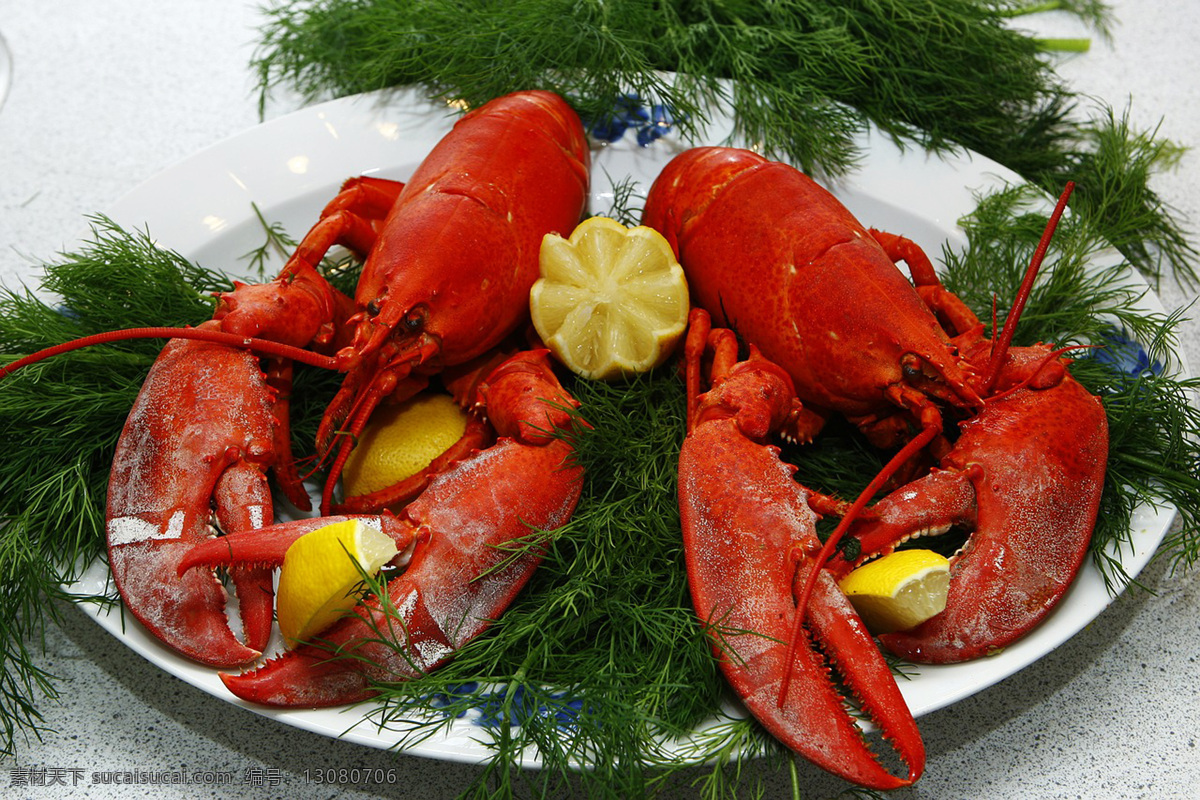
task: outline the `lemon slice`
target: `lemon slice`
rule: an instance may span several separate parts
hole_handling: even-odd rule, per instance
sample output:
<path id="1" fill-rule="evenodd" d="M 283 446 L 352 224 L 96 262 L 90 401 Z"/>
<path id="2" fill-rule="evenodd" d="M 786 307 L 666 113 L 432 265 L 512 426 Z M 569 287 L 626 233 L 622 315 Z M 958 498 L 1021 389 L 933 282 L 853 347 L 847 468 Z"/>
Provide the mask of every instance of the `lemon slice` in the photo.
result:
<path id="1" fill-rule="evenodd" d="M 388 487 L 417 473 L 462 437 L 467 425 L 467 415 L 450 396 L 430 393 L 417 396 L 401 404 L 379 409 L 372 418 L 346 462 L 342 476 L 346 495 L 357 497 Z"/>
<path id="2" fill-rule="evenodd" d="M 912 549 L 894 552 L 857 568 L 840 581 L 840 586 L 872 633 L 879 634 L 909 629 L 938 614 L 945 608 L 949 585 L 949 561 L 944 556 L 929 550 Z"/>
<path id="3" fill-rule="evenodd" d="M 358 600 L 353 589 L 362 581 L 362 573 L 373 575 L 399 552 L 395 542 L 385 534 L 356 519 L 330 524 L 301 536 L 286 551 L 279 578 L 276 613 L 280 631 L 289 647 L 317 636 L 352 609 Z"/>
<path id="4" fill-rule="evenodd" d="M 544 237 L 540 253 L 541 278 L 532 287 L 530 298 L 531 317 L 538 334 L 558 359 L 574 372 L 588 378 L 608 380 L 644 372 L 666 361 L 686 327 L 690 301 L 686 280 L 669 244 L 656 230 L 642 226 L 628 228 L 608 217 L 591 217 L 579 225 L 567 240 L 553 233 Z"/>

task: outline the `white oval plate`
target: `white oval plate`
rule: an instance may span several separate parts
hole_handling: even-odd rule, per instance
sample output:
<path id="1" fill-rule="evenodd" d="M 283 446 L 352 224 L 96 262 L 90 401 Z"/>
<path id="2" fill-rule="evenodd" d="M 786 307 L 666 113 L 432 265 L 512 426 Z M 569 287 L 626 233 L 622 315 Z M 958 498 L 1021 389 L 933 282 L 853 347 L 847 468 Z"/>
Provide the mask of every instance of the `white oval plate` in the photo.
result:
<path id="1" fill-rule="evenodd" d="M 251 204 L 295 237 L 304 234 L 345 179 L 362 174 L 405 180 L 456 118 L 451 109 L 434 105 L 411 90 L 348 97 L 311 107 L 254 128 L 200 152 L 142 184 L 116 203 L 108 215 L 127 229 L 146 229 L 159 243 L 206 267 L 240 275 L 247 271 L 245 254 L 262 245 L 265 235 Z M 830 188 L 869 226 L 906 234 L 935 257 L 945 243 L 960 249 L 967 242 L 956 220 L 975 209 L 977 193 L 1020 179 L 1001 165 L 972 153 L 940 158 L 912 148 L 903 151 L 878 135 L 866 141 L 866 156 L 855 173 Z M 1113 600 L 1097 570 L 1088 562 L 1053 614 L 1037 629 L 995 657 L 957 665 L 919 667 L 899 686 L 915 716 L 937 710 L 990 686 L 1040 658 L 1091 622 Z M 85 602 L 81 606 L 118 639 L 167 672 L 215 696 L 296 727 L 374 747 L 394 747 L 402 735 L 380 728 L 368 717 L 369 705 L 337 709 L 283 711 L 248 705 L 230 695 L 213 670 L 184 660 L 165 648 L 118 608 L 110 610 Z M 591 212 L 604 213 L 611 208 L 614 184 L 629 178 L 637 183 L 636 194 L 643 197 L 662 166 L 685 146 L 672 134 L 642 148 L 628 131 L 623 139 L 594 149 Z M 491 757 L 478 728 L 469 718 L 456 721 L 449 731 L 409 746 L 406 752 L 450 760 L 482 763 Z M 1142 508 L 1134 515 L 1130 546 L 1123 548 L 1120 559 L 1129 575 L 1136 576 L 1150 559 L 1174 518 L 1174 508 Z M 108 582 L 107 566 L 96 563 L 71 589 L 82 594 L 105 593 Z M 709 127 L 706 140 L 721 143 L 729 132 L 728 119 L 718 117 Z M 1162 313 L 1158 299 L 1148 291 L 1142 299 L 1143 311 Z M 538 754 L 529 752 L 525 764 L 537 766 Z"/>

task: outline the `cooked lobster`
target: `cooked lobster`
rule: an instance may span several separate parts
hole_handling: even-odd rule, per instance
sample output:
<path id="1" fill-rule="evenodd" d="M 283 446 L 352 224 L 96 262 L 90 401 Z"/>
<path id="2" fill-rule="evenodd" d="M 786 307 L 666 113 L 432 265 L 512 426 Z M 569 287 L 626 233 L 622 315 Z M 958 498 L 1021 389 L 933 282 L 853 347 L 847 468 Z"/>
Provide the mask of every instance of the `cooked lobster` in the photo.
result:
<path id="1" fill-rule="evenodd" d="M 310 503 L 290 454 L 288 415 L 291 363 L 296 360 L 347 373 L 344 384 L 322 420 L 317 454 L 330 462 L 321 511 L 334 511 L 334 490 L 348 452 L 380 401 L 404 399 L 425 387 L 433 373 L 456 366 L 464 370 L 510 335 L 526 315 L 543 234 L 572 230 L 586 206 L 590 155 L 581 122 L 564 100 L 550 93 L 533 91 L 504 96 L 466 113 L 428 155 L 407 184 L 367 177 L 349 180 L 300 243 L 275 281 L 259 285 L 240 284 L 221 298 L 214 319 L 195 328 L 115 331 L 54 347 L 8 365 L 3 374 L 67 349 L 135 337 L 171 337 L 145 383 L 120 438 L 110 480 L 107 527 L 110 562 L 125 605 L 158 639 L 187 657 L 224 667 L 247 663 L 258 656 L 270 631 L 272 601 L 269 569 L 234 568 L 246 640 L 238 642 L 226 623 L 225 593 L 211 570 L 192 570 L 180 579 L 175 570 L 185 552 L 212 534 L 212 522 L 226 534 L 271 526 L 274 513 L 265 473 L 273 471 L 290 500 L 303 509 Z M 354 300 L 331 289 L 315 268 L 334 244 L 366 257 Z M 443 459 L 420 479 L 347 507 L 401 505 L 451 459 Z M 521 406 L 491 399 L 490 415 L 514 414 Z M 469 452 L 478 442 L 461 443 L 455 455 Z M 462 553 L 433 549 L 452 560 Z"/>
<path id="2" fill-rule="evenodd" d="M 1083 560 L 1098 509 L 1107 456 L 1106 418 L 1101 403 L 1069 375 L 1068 361 L 1050 347 L 1010 348 L 1013 329 L 1071 187 L 1064 192 L 1001 336 L 991 342 L 973 312 L 942 285 L 924 252 L 902 237 L 864 228 L 832 195 L 797 170 L 742 149 L 697 147 L 674 158 L 656 179 L 647 198 L 643 223 L 659 230 L 674 247 L 696 302 L 784 371 L 801 403 L 779 422 L 781 434 L 802 442 L 816 434 L 830 413 L 839 413 L 858 426 L 873 444 L 900 449 L 854 502 L 839 509 L 829 498 L 800 489 L 808 506 L 792 512 L 793 526 L 805 525 L 808 510 L 842 515 L 838 527 L 816 554 L 778 541 L 798 562 L 781 561 L 774 596 L 796 579 L 801 585 L 782 607 L 796 606 L 790 633 L 776 626 L 763 635 L 789 642 L 786 657 L 754 685 L 779 683 L 778 702 L 783 708 L 804 673 L 789 666 L 804 657 L 806 616 L 827 611 L 830 570 L 822 570 L 847 530 L 862 540 L 864 558 L 887 551 L 911 536 L 967 525 L 974 532 L 954 563 L 947 609 L 915 630 L 881 637 L 886 645 L 911 659 L 937 661 L 959 660 L 997 651 L 1036 626 L 1060 598 Z M 742 570 L 750 558 L 729 531 L 751 530 L 766 536 L 753 495 L 781 496 L 770 470 L 743 483 L 717 477 L 681 484 L 681 509 L 701 501 L 713 509 L 708 519 L 685 513 L 685 538 L 721 537 L 726 571 Z M 867 503 L 890 479 L 911 480 L 868 510 Z M 692 585 L 703 623 L 711 624 L 709 601 L 695 595 L 720 572 Z M 931 458 L 939 468 L 913 481 Z M 897 270 L 895 261 L 907 262 L 912 283 Z M 838 575 L 852 566 L 832 561 Z M 849 769 L 836 757 L 832 769 Z"/>

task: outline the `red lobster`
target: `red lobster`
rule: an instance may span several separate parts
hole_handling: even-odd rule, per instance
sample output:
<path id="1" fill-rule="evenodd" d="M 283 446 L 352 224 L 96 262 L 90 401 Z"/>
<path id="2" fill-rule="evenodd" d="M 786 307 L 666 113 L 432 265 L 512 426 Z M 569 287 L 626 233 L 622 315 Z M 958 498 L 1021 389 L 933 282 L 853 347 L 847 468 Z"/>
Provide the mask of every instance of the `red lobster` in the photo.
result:
<path id="1" fill-rule="evenodd" d="M 538 273 L 538 251 L 544 233 L 571 231 L 586 205 L 590 155 L 580 120 L 563 99 L 547 92 L 521 92 L 495 100 L 466 114 L 429 154 L 407 184 L 372 178 L 352 179 L 326 208 L 273 283 L 239 286 L 223 297 L 213 320 L 191 330 L 153 328 L 110 332 L 52 348 L 10 364 L 2 374 L 59 352 L 100 342 L 140 337 L 172 337 L 153 367 L 122 433 L 110 481 L 107 525 L 110 562 L 125 605 L 158 639 L 190 658 L 225 667 L 257 658 L 270 630 L 272 601 L 269 569 L 235 567 L 246 643 L 239 643 L 226 625 L 224 591 L 210 571 L 193 570 L 181 579 L 174 574 L 184 552 L 210 536 L 210 519 L 230 534 L 272 524 L 274 511 L 264 473 L 273 470 L 291 501 L 303 509 L 309 504 L 290 454 L 287 414 L 292 359 L 348 373 L 323 421 L 317 449 L 322 457 L 336 450 L 321 505 L 324 514 L 333 510 L 333 490 L 355 437 L 384 398 L 401 400 L 424 388 L 433 372 L 474 361 L 509 336 L 527 313 L 529 290 Z M 354 302 L 332 290 L 314 268 L 335 243 L 366 257 Z M 365 511 L 403 503 L 422 487 L 411 483 L 350 507 Z M 516 409 L 491 401 L 491 414 L 516 413 Z M 265 373 L 256 354 L 267 357 Z M 469 452 L 474 439 L 455 452 Z"/>
<path id="2" fill-rule="evenodd" d="M 672 159 L 651 188 L 642 222 L 663 232 L 684 267 L 694 300 L 784 369 L 804 406 L 788 418 L 784 433 L 802 441 L 814 435 L 830 411 L 844 414 L 878 446 L 904 445 L 853 504 L 839 508 L 827 498 L 809 496 L 810 508 L 844 515 L 841 523 L 813 561 L 824 564 L 847 528 L 861 535 L 867 555 L 887 550 L 908 537 L 957 524 L 975 529 L 962 555 L 955 560 L 947 610 L 916 630 L 883 638 L 908 657 L 941 660 L 968 658 L 1003 647 L 1035 626 L 1061 596 L 1081 563 L 1096 518 L 1107 453 L 1106 417 L 1098 399 L 1081 388 L 1051 348 L 1009 348 L 1012 332 L 1054 225 L 1048 229 L 999 342 L 988 342 L 975 315 L 941 284 L 923 251 L 905 238 L 863 228 L 834 197 L 792 167 L 732 148 L 697 148 Z M 798 609 L 788 651 L 800 657 L 803 616 L 823 611 L 822 574 L 809 568 L 794 601 Z M 911 469 L 923 449 L 940 460 L 940 469 L 899 489 L 864 515 L 864 506 L 889 478 Z M 711 524 L 734 526 L 746 489 L 739 485 L 728 502 L 704 499 L 722 512 Z M 790 659 L 779 666 L 779 704 L 789 699 Z M 730 564 L 748 558 L 744 549 L 726 541 L 724 555 Z M 957 442 L 943 432 L 946 413 L 961 421 Z M 690 483 L 688 491 L 710 493 L 730 482 Z M 901 258 L 907 262 L 915 287 L 894 266 Z M 783 586 L 797 573 L 790 565 Z M 1061 214 L 1069 188 L 1052 218 Z"/>
<path id="3" fill-rule="evenodd" d="M 385 398 L 400 400 L 424 388 L 431 373 L 468 361 L 495 348 L 527 317 L 529 292 L 539 273 L 538 260 L 542 238 L 549 232 L 570 233 L 581 217 L 587 202 L 590 154 L 582 124 L 573 110 L 556 94 L 532 91 L 508 95 L 468 113 L 432 151 L 390 205 L 378 201 L 370 184 L 356 184 L 341 195 L 301 247 L 307 258 L 319 258 L 333 241 L 368 254 L 357 289 L 352 343 L 338 355 L 352 365 L 318 432 L 318 451 L 323 455 L 336 447 L 321 506 L 328 514 L 338 477 L 354 443 L 375 408 Z M 380 211 L 387 211 L 375 233 Z"/>

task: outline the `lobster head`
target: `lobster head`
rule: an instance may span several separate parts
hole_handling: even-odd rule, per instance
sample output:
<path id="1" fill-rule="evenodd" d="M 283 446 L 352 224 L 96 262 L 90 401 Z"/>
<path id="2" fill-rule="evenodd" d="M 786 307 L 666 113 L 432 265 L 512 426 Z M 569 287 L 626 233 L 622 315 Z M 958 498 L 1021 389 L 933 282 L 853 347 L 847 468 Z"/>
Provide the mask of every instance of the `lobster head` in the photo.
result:
<path id="1" fill-rule="evenodd" d="M 412 352 L 440 365 L 461 364 L 493 348 L 518 326 L 527 313 L 529 292 L 539 273 L 538 259 L 542 240 L 547 233 L 569 234 L 584 213 L 589 182 L 590 152 L 578 115 L 558 95 L 534 90 L 505 96 L 468 112 L 420 165 L 393 205 L 365 262 L 355 298 L 359 312 L 350 322 L 356 325 L 353 348 L 364 358 L 390 342 L 394 353 Z"/>

